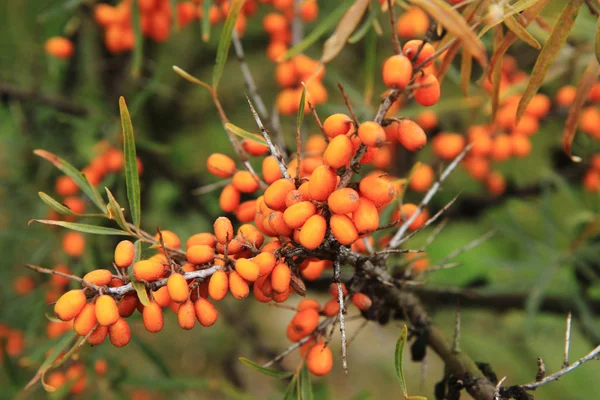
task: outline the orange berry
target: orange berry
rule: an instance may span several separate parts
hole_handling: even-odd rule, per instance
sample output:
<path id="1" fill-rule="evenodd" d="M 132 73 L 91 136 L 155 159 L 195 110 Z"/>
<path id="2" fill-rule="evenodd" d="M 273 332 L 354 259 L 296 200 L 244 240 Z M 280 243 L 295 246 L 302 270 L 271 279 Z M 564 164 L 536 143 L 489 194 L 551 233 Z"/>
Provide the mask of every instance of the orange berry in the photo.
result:
<path id="1" fill-rule="evenodd" d="M 409 83 L 412 77 L 413 69 L 411 61 L 406 56 L 398 54 L 390 57 L 384 62 L 382 70 L 382 76 L 384 84 L 388 87 L 400 90 L 403 90 Z"/>
<path id="2" fill-rule="evenodd" d="M 135 255 L 135 246 L 130 240 L 124 240 L 119 242 L 115 249 L 114 256 L 115 266 L 122 268 L 126 268 L 130 266 L 134 259 Z"/>
<path id="3" fill-rule="evenodd" d="M 259 276 L 263 276 L 268 275 L 272 271 L 275 266 L 276 260 L 275 256 L 269 252 L 262 252 L 253 258 L 252 260 L 259 268 Z"/>
<path id="4" fill-rule="evenodd" d="M 97 322 L 95 311 L 95 305 L 92 303 L 87 303 L 81 311 L 74 320 L 73 328 L 76 333 L 81 336 L 85 336 L 92 331 L 95 326 Z"/>
<path id="5" fill-rule="evenodd" d="M 352 142 L 346 135 L 338 135 L 331 140 L 323 154 L 323 162 L 324 164 L 336 169 L 343 166 L 348 165 L 354 152 Z"/>
<path id="6" fill-rule="evenodd" d="M 328 137 L 333 138 L 340 135 L 346 135 L 352 131 L 353 127 L 353 122 L 351 118 L 345 114 L 340 113 L 336 114 L 333 114 L 327 117 L 323 123 L 323 131 Z"/>
<path id="7" fill-rule="evenodd" d="M 355 212 L 353 212 L 353 221 L 355 226 L 359 233 L 363 234 L 373 232 L 378 228 L 379 224 L 379 214 L 376 207 L 372 201 L 364 197 L 360 197 L 358 206 Z"/>
<path id="8" fill-rule="evenodd" d="M 63 197 L 77 195 L 79 188 L 73 179 L 68 176 L 64 175 L 57 178 L 55 184 L 55 190 L 57 194 Z"/>
<path id="9" fill-rule="evenodd" d="M 280 179 L 281 179 L 282 175 L 277 159 L 273 156 L 268 156 L 263 159 L 262 167 L 263 179 L 267 184 L 271 184 Z"/>
<path id="10" fill-rule="evenodd" d="M 308 188 L 312 199 L 319 201 L 325 201 L 328 197 L 337 188 L 337 176 L 334 170 L 329 167 L 324 165 L 315 169 L 311 175 L 310 180 L 308 183 Z"/>
<path id="11" fill-rule="evenodd" d="M 407 221 L 417 212 L 418 206 L 411 203 L 407 203 L 402 205 L 401 209 L 395 211 L 392 217 L 393 220 Z M 426 209 L 421 209 L 420 213 L 417 216 L 413 222 L 409 225 L 408 230 L 415 230 L 419 229 L 424 226 L 428 219 L 429 219 L 429 215 Z"/>
<path id="12" fill-rule="evenodd" d="M 227 178 L 231 177 L 236 172 L 236 168 L 235 161 L 229 157 L 223 154 L 217 153 L 213 153 L 208 157 L 207 162 L 207 168 L 210 173 L 218 177 Z"/>
<path id="13" fill-rule="evenodd" d="M 124 318 L 131 316 L 136 309 L 138 305 L 138 299 L 136 293 L 129 293 L 122 297 L 118 304 L 119 315 Z"/>
<path id="14" fill-rule="evenodd" d="M 253 282 L 257 280 L 260 275 L 260 269 L 259 265 L 252 261 L 244 258 L 238 258 L 235 263 L 235 269 L 242 278 L 249 282 Z"/>
<path id="15" fill-rule="evenodd" d="M 134 278 L 139 281 L 152 281 L 157 280 L 162 278 L 164 273 L 164 266 L 160 262 L 155 259 L 149 259 L 136 262 L 133 267 Z"/>
<path id="16" fill-rule="evenodd" d="M 108 149 L 102 157 L 106 167 L 108 171 L 116 173 L 120 171 L 124 164 L 124 156 L 123 152 L 117 149 Z"/>
<path id="17" fill-rule="evenodd" d="M 413 121 L 408 119 L 403 119 L 397 122 L 394 122 L 388 126 L 390 130 L 396 129 L 396 137 L 400 144 L 408 150 L 411 151 L 417 151 L 424 147 L 427 142 L 427 136 L 421 127 Z"/>
<path id="18" fill-rule="evenodd" d="M 233 227 L 231 222 L 228 218 L 224 217 L 220 217 L 216 219 L 216 220 L 213 226 L 216 239 L 221 244 L 226 244 L 230 242 L 234 238 L 234 234 Z"/>
<path id="19" fill-rule="evenodd" d="M 213 325 L 216 321 L 218 317 L 218 312 L 212 303 L 207 300 L 203 298 L 199 298 L 194 304 L 194 308 L 196 316 L 201 325 L 205 327 L 209 327 Z"/>
<path id="20" fill-rule="evenodd" d="M 190 330 L 195 326 L 196 318 L 194 303 L 189 299 L 180 305 L 177 311 L 177 317 L 179 326 L 183 329 Z"/>
<path id="21" fill-rule="evenodd" d="M 269 149 L 267 145 L 260 143 L 254 140 L 247 139 L 243 139 L 241 143 L 244 150 L 249 154 L 253 156 L 262 156 L 268 153 Z"/>
<path id="22" fill-rule="evenodd" d="M 239 171 L 234 174 L 232 181 L 232 185 L 239 191 L 243 193 L 252 193 L 256 191 L 259 187 L 258 178 L 248 171 Z"/>
<path id="23" fill-rule="evenodd" d="M 247 281 L 236 271 L 232 271 L 229 276 L 229 289 L 233 296 L 235 298 L 239 300 L 246 298 L 249 294 L 249 286 Z"/>
<path id="24" fill-rule="evenodd" d="M 427 191 L 433 183 L 435 173 L 433 169 L 430 165 L 426 164 L 421 164 L 413 173 L 411 177 L 409 185 L 412 190 L 419 193 Z"/>
<path id="25" fill-rule="evenodd" d="M 540 93 L 535 94 L 526 108 L 525 112 L 530 115 L 538 119 L 545 117 L 548 113 L 551 107 L 551 102 L 547 96 Z"/>
<path id="26" fill-rule="evenodd" d="M 358 232 L 351 218 L 346 215 L 335 214 L 330 217 L 330 228 L 333 235 L 340 244 L 345 245 L 350 245 L 358 239 Z"/>
<path id="27" fill-rule="evenodd" d="M 590 165 L 591 169 L 595 170 L 599 172 L 600 172 L 600 153 L 597 153 L 593 155 L 590 160 Z"/>
<path id="28" fill-rule="evenodd" d="M 301 338 L 305 337 L 312 333 L 317 327 L 319 322 L 319 314 L 317 310 L 313 308 L 306 308 L 295 315 L 290 322 L 290 326 L 292 331 Z"/>
<path id="29" fill-rule="evenodd" d="M 162 230 L 161 233 L 163 242 L 165 247 L 173 249 L 179 249 L 181 246 L 181 242 L 179 238 L 176 234 L 171 231 L 167 230 Z M 157 233 L 154 237 L 155 241 L 160 242 L 160 235 Z M 159 251 L 162 252 L 162 248 L 159 247 Z"/>
<path id="30" fill-rule="evenodd" d="M 106 374 L 108 370 L 108 364 L 106 360 L 104 359 L 99 359 L 95 361 L 94 366 L 94 370 L 97 375 L 102 376 L 106 375 Z"/>
<path id="31" fill-rule="evenodd" d="M 304 201 L 293 205 L 285 210 L 283 214 L 283 219 L 286 225 L 292 229 L 296 229 L 302 227 L 306 222 L 309 218 L 316 214 L 316 206 L 312 202 L 308 201 Z"/>
<path id="32" fill-rule="evenodd" d="M 392 201 L 395 195 L 395 189 L 393 184 L 383 177 L 373 174 L 364 177 L 359 184 L 359 189 L 362 196 L 372 201 L 376 208 L 387 204 Z"/>
<path id="33" fill-rule="evenodd" d="M 317 214 L 310 217 L 304 224 L 301 229 L 299 239 L 300 244 L 309 250 L 313 250 L 320 246 L 324 239 L 326 233 L 327 227 L 327 223 L 324 217 Z"/>
<path id="34" fill-rule="evenodd" d="M 465 146 L 465 139 L 462 135 L 453 133 L 441 133 L 435 137 L 432 142 L 432 146 L 434 153 L 444 160 L 451 160 L 457 157 L 464 148 Z"/>
<path id="35" fill-rule="evenodd" d="M 72 42 L 68 39 L 63 37 L 53 37 L 46 40 L 45 46 L 44 46 L 46 53 L 57 58 L 62 59 L 67 59 L 71 57 L 74 51 L 74 47 Z"/>
<path id="36" fill-rule="evenodd" d="M 411 38 L 423 36 L 429 28 L 430 23 L 429 16 L 421 9 L 415 6 L 409 8 L 402 14 L 401 14 L 396 23 L 398 35 L 404 38 Z"/>
<path id="37" fill-rule="evenodd" d="M 584 176 L 583 183 L 584 187 L 587 191 L 592 193 L 600 191 L 600 171 L 589 169 Z"/>
<path id="38" fill-rule="evenodd" d="M 96 301 L 95 308 L 96 319 L 100 325 L 105 326 L 109 326 L 117 322 L 120 317 L 118 308 L 116 303 L 113 297 L 109 295 L 100 295 Z"/>
<path id="39" fill-rule="evenodd" d="M 510 136 L 511 152 L 514 156 L 519 157 L 524 157 L 530 154 L 532 149 L 532 145 L 531 142 L 527 136 L 520 134 L 514 134 Z"/>
<path id="40" fill-rule="evenodd" d="M 189 262 L 193 264 L 206 264 L 211 262 L 214 258 L 215 253 L 214 248 L 208 245 L 202 244 L 190 246 L 186 253 L 186 257 Z"/>
<path id="41" fill-rule="evenodd" d="M 420 113 L 417 117 L 417 123 L 426 131 L 430 131 L 436 128 L 438 124 L 437 116 L 434 111 L 427 110 Z"/>
<path id="42" fill-rule="evenodd" d="M 332 282 L 329 286 L 328 291 L 330 295 L 336 299 L 337 299 L 339 295 L 338 290 L 338 286 L 337 282 Z M 342 282 L 340 284 L 342 288 L 342 293 L 345 297 L 348 293 L 348 291 L 345 284 Z"/>
<path id="43" fill-rule="evenodd" d="M 358 131 L 358 135 L 362 144 L 371 147 L 378 147 L 382 146 L 386 139 L 386 135 L 384 129 L 377 123 L 373 121 L 366 121 L 359 126 Z"/>
<path id="44" fill-rule="evenodd" d="M 274 268 L 271 273 L 271 277 L 270 282 L 273 290 L 277 293 L 283 293 L 288 291 L 290 286 L 291 274 L 290 268 L 284 263 L 278 263 Z"/>
<path id="45" fill-rule="evenodd" d="M 403 47 L 403 53 L 409 58 L 412 63 L 416 65 L 421 63 L 427 59 L 435 53 L 435 49 L 430 43 L 424 42 L 421 40 L 410 40 L 405 43 Z M 433 60 L 424 65 L 426 67 L 432 64 Z M 415 58 L 418 52 L 418 55 L 416 59 Z"/>
<path id="46" fill-rule="evenodd" d="M 228 294 L 229 279 L 227 275 L 224 271 L 220 270 L 214 273 L 210 278 L 208 288 L 208 292 L 210 297 L 215 300 L 222 300 Z"/>
<path id="47" fill-rule="evenodd" d="M 298 190 L 293 190 L 286 195 L 285 204 L 286 202 L 286 208 L 288 208 L 303 201 L 308 200 L 304 197 L 303 193 Z"/>
<path id="48" fill-rule="evenodd" d="M 216 244 L 216 239 L 214 235 L 210 233 L 199 233 L 192 236 L 187 240 L 186 245 L 188 249 L 195 245 L 206 245 L 214 248 Z"/>
<path id="49" fill-rule="evenodd" d="M 121 347 L 126 346 L 129 342 L 131 338 L 131 333 L 130 328 L 127 322 L 121 317 L 118 321 L 109 327 L 108 328 L 109 337 L 112 344 L 116 347 Z"/>
<path id="50" fill-rule="evenodd" d="M 267 206 L 272 209 L 280 211 L 286 209 L 285 199 L 288 193 L 296 189 L 293 180 L 289 179 L 282 178 L 274 182 L 265 190 L 264 195 L 264 201 Z"/>
<path id="51" fill-rule="evenodd" d="M 83 290 L 70 290 L 61 296 L 56 303 L 54 307 L 54 311 L 59 318 L 63 321 L 69 321 L 76 317 L 81 311 L 84 307 L 86 303 L 86 297 Z"/>
<path id="52" fill-rule="evenodd" d="M 72 257 L 81 257 L 85 249 L 85 240 L 84 236 L 79 232 L 71 231 L 65 233 L 62 240 L 62 250 L 68 255 Z"/>
<path id="53" fill-rule="evenodd" d="M 506 186 L 506 182 L 502 174 L 494 171 L 489 174 L 486 181 L 486 185 L 489 192 L 494 196 L 498 196 L 505 192 Z"/>
<path id="54" fill-rule="evenodd" d="M 112 279 L 112 275 L 111 271 L 104 269 L 97 269 L 86 274 L 83 278 L 86 282 L 99 286 L 104 286 L 110 283 Z"/>
<path id="55" fill-rule="evenodd" d="M 433 74 L 429 74 L 425 73 L 415 79 L 415 84 L 422 85 L 414 90 L 414 98 L 420 105 L 425 106 L 430 106 L 435 105 L 438 101 L 440 97 L 440 87 L 439 83 L 437 79 Z"/>
<path id="56" fill-rule="evenodd" d="M 318 4 L 316 0 L 307 0 L 300 3 L 300 7 L 299 14 L 301 19 L 306 22 L 311 22 L 315 20 L 318 16 L 319 12 L 319 8 Z"/>
<path id="57" fill-rule="evenodd" d="M 500 134 L 493 139 L 493 143 L 491 151 L 491 158 L 496 161 L 504 161 L 510 158 L 512 154 L 512 145 L 511 140 L 509 136 L 504 134 Z"/>
<path id="58" fill-rule="evenodd" d="M 323 308 L 323 314 L 328 317 L 332 317 L 338 315 L 340 310 L 340 306 L 336 295 L 336 298 L 332 299 L 325 304 Z"/>
<path id="59" fill-rule="evenodd" d="M 49 373 L 45 380 L 46 385 L 53 388 L 57 390 L 59 389 L 67 383 L 67 379 L 65 373 L 61 371 L 57 370 L 50 373 Z"/>
<path id="60" fill-rule="evenodd" d="M 188 284 L 185 278 L 182 274 L 178 273 L 174 273 L 169 276 L 167 282 L 167 286 L 169 294 L 171 300 L 177 303 L 182 303 L 186 301 L 189 297 L 189 289 Z"/>
<path id="61" fill-rule="evenodd" d="M 352 295 L 352 301 L 355 306 L 360 310 L 362 311 L 366 311 L 370 308 L 372 304 L 372 300 L 366 295 L 362 293 L 356 293 Z"/>
<path id="62" fill-rule="evenodd" d="M 154 299 L 154 300 L 159 306 L 163 308 L 168 306 L 171 302 L 171 299 L 168 292 L 168 287 L 164 286 L 152 292 L 152 295 Z"/>
<path id="63" fill-rule="evenodd" d="M 301 273 L 304 279 L 312 281 L 319 278 L 326 267 L 328 262 L 323 260 L 317 261 L 308 261 L 305 267 L 301 269 Z"/>
<path id="64" fill-rule="evenodd" d="M 359 195 L 354 189 L 350 188 L 341 188 L 336 190 L 328 197 L 327 201 L 329 208 L 333 213 L 340 214 L 349 214 L 354 212 L 357 210 L 359 203 Z"/>
<path id="65" fill-rule="evenodd" d="M 222 210 L 229 213 L 233 212 L 239 207 L 241 197 L 240 193 L 233 185 L 229 184 L 230 185 L 225 186 L 221 192 L 219 199 L 219 204 Z"/>
<path id="66" fill-rule="evenodd" d="M 32 277 L 28 276 L 21 276 L 16 278 L 13 284 L 13 287 L 16 293 L 21 296 L 24 296 L 30 293 L 35 287 L 35 282 Z"/>
<path id="67" fill-rule="evenodd" d="M 572 105 L 574 101 L 576 94 L 577 88 L 572 85 L 567 85 L 560 88 L 557 92 L 555 96 L 555 100 L 559 107 L 567 107 Z"/>
<path id="68" fill-rule="evenodd" d="M 263 19 L 263 28 L 266 32 L 272 36 L 277 34 L 282 31 L 287 30 L 289 24 L 286 18 L 282 14 L 271 12 L 266 15 Z"/>
<path id="69" fill-rule="evenodd" d="M 321 306 L 319 302 L 313 299 L 305 298 L 298 303 L 296 307 L 298 311 L 301 311 L 307 309 L 316 309 L 314 310 L 319 311 L 321 310 Z"/>
<path id="70" fill-rule="evenodd" d="M 108 333 L 108 327 L 104 326 L 97 326 L 89 337 L 88 339 L 88 343 L 92 345 L 98 345 L 104 342 L 105 339 Z"/>
<path id="71" fill-rule="evenodd" d="M 155 301 L 151 301 L 148 305 L 144 307 L 142 314 L 143 323 L 145 328 L 148 332 L 155 333 L 161 331 L 164 325 L 164 321 L 163 312 L 160 305 Z"/>

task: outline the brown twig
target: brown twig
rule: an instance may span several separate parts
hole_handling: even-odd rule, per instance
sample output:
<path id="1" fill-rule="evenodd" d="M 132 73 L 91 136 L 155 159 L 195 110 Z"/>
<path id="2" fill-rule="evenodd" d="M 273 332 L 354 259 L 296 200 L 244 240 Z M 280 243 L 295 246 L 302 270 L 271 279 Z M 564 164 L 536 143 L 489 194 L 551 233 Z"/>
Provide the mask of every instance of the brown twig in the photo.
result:
<path id="1" fill-rule="evenodd" d="M 29 101 L 33 102 L 56 109 L 58 111 L 76 116 L 85 116 L 89 114 L 89 111 L 84 107 L 70 102 L 66 99 L 58 97 L 42 94 L 35 90 L 22 89 L 7 83 L 0 83 L 0 97 L 21 101 Z"/>
<path id="2" fill-rule="evenodd" d="M 396 26 L 396 20 L 394 6 L 394 0 L 387 0 L 388 7 L 390 20 L 392 40 L 394 48 L 394 52 L 397 54 L 402 54 L 402 49 L 400 45 L 397 31 Z"/>

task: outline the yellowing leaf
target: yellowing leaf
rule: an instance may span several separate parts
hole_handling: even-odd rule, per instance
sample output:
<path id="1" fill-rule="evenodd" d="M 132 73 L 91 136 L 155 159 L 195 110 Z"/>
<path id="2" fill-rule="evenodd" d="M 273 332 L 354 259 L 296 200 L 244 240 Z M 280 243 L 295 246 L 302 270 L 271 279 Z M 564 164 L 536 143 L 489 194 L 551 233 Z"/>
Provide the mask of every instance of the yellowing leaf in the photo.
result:
<path id="1" fill-rule="evenodd" d="M 249 132 L 229 122 L 225 124 L 225 128 L 236 135 L 241 137 L 258 143 L 266 146 L 267 144 L 264 138 L 259 135 Z"/>
<path id="2" fill-rule="evenodd" d="M 322 63 L 326 63 L 332 60 L 338 55 L 345 45 L 352 33 L 358 25 L 362 18 L 370 2 L 369 0 L 356 0 L 353 5 L 349 8 L 339 22 L 334 32 L 324 44 L 321 60 Z"/>
<path id="3" fill-rule="evenodd" d="M 577 162 L 581 161 L 581 158 L 572 155 L 572 143 L 576 132 L 580 117 L 581 111 L 591 89 L 594 84 L 595 83 L 600 72 L 600 66 L 596 60 L 592 58 L 581 79 L 577 89 L 575 98 L 570 108 L 569 114 L 566 121 L 563 136 L 563 147 L 566 154 L 570 157 L 572 161 Z"/>
<path id="4" fill-rule="evenodd" d="M 472 64 L 472 58 L 471 54 L 467 52 L 463 52 L 461 59 L 461 67 L 460 71 L 461 77 L 461 88 L 465 96 L 468 97 L 469 86 L 471 82 Z"/>
<path id="5" fill-rule="evenodd" d="M 521 40 L 537 50 L 541 50 L 541 46 L 537 40 L 520 24 L 512 17 L 509 17 L 504 20 L 504 23 L 508 29 L 516 35 Z"/>
<path id="6" fill-rule="evenodd" d="M 481 37 L 492 28 L 503 22 L 506 22 L 507 19 L 511 19 L 513 15 L 525 10 L 535 5 L 541 0 L 519 0 L 505 9 L 503 7 L 501 10 L 502 13 L 500 18 L 497 18 L 483 28 L 479 35 Z M 488 16 L 493 17 L 489 14 L 497 12 L 491 7 L 497 7 L 501 5 L 497 3 L 497 4 L 489 6 L 488 11 L 489 12 Z"/>
<path id="7" fill-rule="evenodd" d="M 544 45 L 537 59 L 532 71 L 528 84 L 522 97 L 518 105 L 516 116 L 516 123 L 518 124 L 532 98 L 537 92 L 543 81 L 546 74 L 556 58 L 560 50 L 564 44 L 573 25 L 584 0 L 572 0 L 567 3 L 560 15 L 556 24 L 548 40 Z"/>
<path id="8" fill-rule="evenodd" d="M 437 21 L 446 28 L 448 32 L 455 36 L 462 42 L 465 51 L 469 52 L 481 65 L 487 65 L 487 56 L 484 45 L 462 15 L 443 0 L 409 0 L 410 3 L 418 6 L 428 13 L 433 19 Z"/>
<path id="9" fill-rule="evenodd" d="M 599 17 L 597 24 L 595 36 L 595 53 L 597 61 L 600 63 L 600 19 Z"/>

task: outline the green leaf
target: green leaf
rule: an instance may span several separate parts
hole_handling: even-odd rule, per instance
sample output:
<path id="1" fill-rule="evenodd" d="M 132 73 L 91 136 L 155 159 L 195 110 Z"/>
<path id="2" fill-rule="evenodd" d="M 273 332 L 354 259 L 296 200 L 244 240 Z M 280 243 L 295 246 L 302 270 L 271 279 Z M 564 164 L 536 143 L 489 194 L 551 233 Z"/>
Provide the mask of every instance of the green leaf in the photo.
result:
<path id="1" fill-rule="evenodd" d="M 273 377 L 279 379 L 285 379 L 291 377 L 293 374 L 289 372 L 281 371 L 276 370 L 263 367 L 244 357 L 240 357 L 239 360 L 245 365 L 265 375 Z"/>
<path id="2" fill-rule="evenodd" d="M 203 5 L 202 31 L 202 40 L 206 43 L 208 43 L 210 39 L 211 26 L 209 17 L 210 11 L 213 1 L 211 0 L 204 0 Z"/>
<path id="3" fill-rule="evenodd" d="M 54 199 L 50 196 L 43 192 L 37 192 L 42 201 L 55 211 L 62 215 L 81 217 L 81 214 L 74 213 L 71 209 Z"/>
<path id="4" fill-rule="evenodd" d="M 287 60 L 294 56 L 303 52 L 311 46 L 336 25 L 339 20 L 349 7 L 349 0 L 344 1 L 319 23 L 306 37 L 291 48 L 282 56 L 276 61 L 281 62 Z"/>
<path id="5" fill-rule="evenodd" d="M 113 228 L 99 226 L 87 224 L 78 223 L 62 221 L 49 220 L 37 219 L 29 220 L 29 224 L 36 222 L 48 225 L 54 225 L 59 226 L 70 229 L 76 231 L 87 233 L 102 235 L 113 235 L 132 236 L 129 232 Z"/>
<path id="6" fill-rule="evenodd" d="M 57 323 L 61 323 L 64 322 L 57 317 L 46 312 L 45 315 L 45 316 L 49 321 Z"/>
<path id="7" fill-rule="evenodd" d="M 73 340 L 77 336 L 74 331 L 70 331 L 64 335 L 57 344 L 53 347 L 51 352 L 41 365 L 38 370 L 34 376 L 25 387 L 25 390 L 27 390 L 40 380 L 49 368 L 50 369 L 53 364 L 58 358 L 69 346 Z"/>
<path id="8" fill-rule="evenodd" d="M 518 0 L 507 8 L 502 14 L 502 17 L 496 19 L 490 24 L 485 26 L 479 34 L 480 38 L 492 28 L 503 22 L 506 22 L 507 19 L 511 19 L 512 16 L 533 6 L 541 0 Z"/>
<path id="9" fill-rule="evenodd" d="M 138 2 L 133 0 L 131 7 L 131 17 L 135 39 L 135 45 L 133 49 L 132 56 L 132 75 L 135 79 L 140 77 L 143 60 L 144 37 L 142 33 L 141 22 L 141 15 Z"/>
<path id="10" fill-rule="evenodd" d="M 68 162 L 52 153 L 40 149 L 34 150 L 34 154 L 47 160 L 60 170 L 66 175 L 70 177 L 76 184 L 96 205 L 104 214 L 106 211 L 106 205 L 96 188 L 92 186 L 83 173 L 78 170 Z"/>
<path id="11" fill-rule="evenodd" d="M 367 18 L 363 23 L 351 36 L 348 40 L 348 43 L 354 44 L 360 41 L 366 34 L 372 30 L 374 31 L 373 24 L 377 17 L 377 13 L 378 7 L 370 7 L 369 14 Z"/>
<path id="12" fill-rule="evenodd" d="M 306 363 L 304 363 L 302 368 L 300 372 L 298 383 L 298 390 L 299 394 L 298 398 L 301 400 L 313 400 L 314 398 L 311 380 L 309 372 Z"/>
<path id="13" fill-rule="evenodd" d="M 294 374 L 292 379 L 289 383 L 284 393 L 283 399 L 286 400 L 297 400 L 298 396 L 298 390 L 297 386 L 298 374 Z"/>
<path id="14" fill-rule="evenodd" d="M 212 86 L 214 91 L 216 92 L 223 73 L 224 67 L 227 60 L 232 38 L 234 28 L 244 2 L 244 0 L 233 0 L 230 5 L 229 9 L 229 13 L 224 24 L 217 51 L 216 62 L 213 72 L 213 82 Z M 204 17 L 207 18 L 208 14 Z"/>
<path id="15" fill-rule="evenodd" d="M 556 24 L 546 43 L 544 45 L 538 57 L 531 73 L 529 81 L 524 93 L 519 102 L 516 115 L 516 123 L 518 124 L 532 98 L 536 94 L 542 83 L 546 74 L 556 58 L 560 50 L 563 46 L 573 25 L 584 0 L 572 0 L 567 3 L 558 19 Z"/>
<path id="16" fill-rule="evenodd" d="M 508 29 L 516 35 L 521 40 L 537 50 L 541 49 L 540 43 L 519 23 L 512 17 L 509 17 L 504 20 L 504 23 Z"/>
<path id="17" fill-rule="evenodd" d="M 364 97 L 364 104 L 371 105 L 374 89 L 374 85 L 377 67 L 377 61 L 376 57 L 377 53 L 377 34 L 374 28 L 372 28 L 364 43 L 365 49 L 365 74 Z"/>
<path id="18" fill-rule="evenodd" d="M 120 112 L 123 132 L 125 164 L 125 169 L 127 192 L 132 222 L 139 229 L 141 218 L 140 187 L 135 145 L 134 134 L 133 128 L 130 116 L 124 97 L 120 96 L 119 102 Z"/>
<path id="19" fill-rule="evenodd" d="M 402 329 L 401 333 L 396 345 L 395 352 L 395 363 L 396 373 L 399 379 L 403 394 L 405 398 L 408 397 L 407 388 L 402 365 L 403 357 L 403 352 L 404 346 L 406 342 L 408 334 L 407 326 L 405 324 Z"/>
<path id="20" fill-rule="evenodd" d="M 139 299 L 143 306 L 148 306 L 150 303 L 150 299 L 149 299 L 145 284 L 142 282 L 134 280 L 131 281 L 132 286 L 135 290 Z"/>
<path id="21" fill-rule="evenodd" d="M 172 375 L 168 367 L 159 353 L 157 353 L 153 346 L 148 345 L 137 336 L 132 336 L 132 342 L 136 344 L 140 349 L 145 356 L 154 364 L 164 377 L 169 378 L 169 382 L 170 381 L 178 378 L 172 378 Z M 187 378 L 183 378 L 181 379 L 190 380 Z M 198 378 L 193 378 L 196 380 Z M 163 380 L 164 382 L 168 380 Z"/>
<path id="22" fill-rule="evenodd" d="M 266 146 L 268 144 L 263 137 L 259 135 L 251 133 L 229 122 L 225 124 L 225 128 L 236 135 L 241 137 L 261 144 Z"/>
<path id="23" fill-rule="evenodd" d="M 303 83 L 302 87 L 303 87 L 298 110 L 296 122 L 296 128 L 297 132 L 300 132 L 304 116 L 304 112 L 306 99 L 306 87 Z"/>
<path id="24" fill-rule="evenodd" d="M 134 242 L 135 253 L 133 262 L 131 263 L 134 264 L 142 259 L 142 241 L 143 240 L 139 239 L 138 240 Z"/>
<path id="25" fill-rule="evenodd" d="M 66 1 L 49 3 L 53 5 L 46 10 L 42 12 L 37 18 L 38 22 L 42 23 L 52 18 L 64 13 L 70 13 L 77 7 L 81 4 L 87 0 L 68 0 Z"/>
<path id="26" fill-rule="evenodd" d="M 409 396 L 405 399 L 410 400 L 427 400 L 427 398 L 423 396 L 415 395 L 411 395 L 413 396 Z"/>
<path id="27" fill-rule="evenodd" d="M 119 203 L 118 203 L 109 189 L 105 188 L 109 200 L 108 209 L 109 218 L 116 221 L 119 226 L 124 230 L 128 232 L 131 232 L 124 215 L 123 210 Z"/>
<path id="28" fill-rule="evenodd" d="M 335 58 L 339 54 L 346 44 L 353 31 L 355 30 L 362 18 L 371 0 L 355 0 L 352 6 L 348 8 L 344 15 L 339 22 L 333 34 L 325 41 L 323 48 L 323 53 L 320 61 L 323 63 L 327 63 Z"/>

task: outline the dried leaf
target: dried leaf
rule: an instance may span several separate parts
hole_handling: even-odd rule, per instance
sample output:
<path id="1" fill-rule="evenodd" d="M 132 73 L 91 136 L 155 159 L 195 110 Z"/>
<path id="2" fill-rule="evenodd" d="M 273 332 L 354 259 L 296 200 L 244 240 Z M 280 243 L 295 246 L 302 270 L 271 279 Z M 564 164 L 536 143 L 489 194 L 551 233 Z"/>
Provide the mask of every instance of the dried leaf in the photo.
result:
<path id="1" fill-rule="evenodd" d="M 229 131 L 240 137 L 259 143 L 266 146 L 268 144 L 262 136 L 249 132 L 229 122 L 225 124 L 225 128 Z"/>
<path id="2" fill-rule="evenodd" d="M 539 42 L 520 24 L 512 17 L 509 17 L 504 20 L 504 23 L 508 29 L 516 35 L 521 40 L 537 50 L 541 50 L 541 46 Z"/>
<path id="3" fill-rule="evenodd" d="M 592 87 L 595 83 L 600 72 L 600 66 L 596 60 L 592 58 L 581 79 L 577 89 L 575 98 L 570 108 L 568 117 L 567 118 L 563 135 L 563 147 L 566 154 L 575 162 L 580 162 L 582 158 L 572 155 L 572 143 L 575 136 L 580 117 L 581 112 L 584 104 Z"/>
<path id="4" fill-rule="evenodd" d="M 302 279 L 296 275 L 292 273 L 290 283 L 295 292 L 304 297 L 305 296 L 307 291 L 306 286 Z"/>
<path id="5" fill-rule="evenodd" d="M 508 6 L 506 10 L 502 9 L 502 17 L 498 18 L 487 25 L 483 28 L 479 35 L 481 37 L 492 28 L 496 26 L 501 23 L 506 22 L 507 19 L 511 19 L 514 15 L 534 6 L 541 0 L 520 0 L 509 6 Z"/>
<path id="6" fill-rule="evenodd" d="M 460 70 L 461 78 L 461 88 L 465 97 L 468 97 L 468 93 L 471 81 L 472 65 L 472 58 L 471 54 L 467 52 L 463 52 L 461 59 L 461 66 Z"/>
<path id="7" fill-rule="evenodd" d="M 344 47 L 347 41 L 361 20 L 371 0 L 356 0 L 352 6 L 348 9 L 338 24 L 334 32 L 324 44 L 321 60 L 322 63 L 327 63 L 336 57 Z"/>
<path id="8" fill-rule="evenodd" d="M 534 66 L 526 89 L 518 105 L 516 116 L 516 123 L 518 124 L 526 109 L 529 103 L 540 87 L 548 70 L 553 63 L 565 42 L 578 14 L 580 8 L 585 0 L 572 0 L 567 3 L 558 19 L 556 24 L 548 40 L 544 45 L 538 57 Z"/>
<path id="9" fill-rule="evenodd" d="M 435 20 L 439 21 L 450 33 L 458 38 L 462 42 L 465 51 L 469 52 L 480 64 L 485 66 L 487 63 L 487 56 L 484 45 L 471 28 L 464 17 L 455 9 L 443 0 L 409 0 L 410 3 L 419 6 L 431 16 Z"/>
<path id="10" fill-rule="evenodd" d="M 502 67 L 501 63 L 497 63 L 494 67 L 494 70 L 492 74 L 492 121 L 496 121 L 496 115 L 499 107 L 500 87 L 501 80 L 502 76 L 501 71 L 502 71 Z M 493 43 L 494 47 L 494 51 L 497 51 L 502 42 L 503 38 L 502 29 L 501 27 L 494 27 L 494 39 Z"/>

